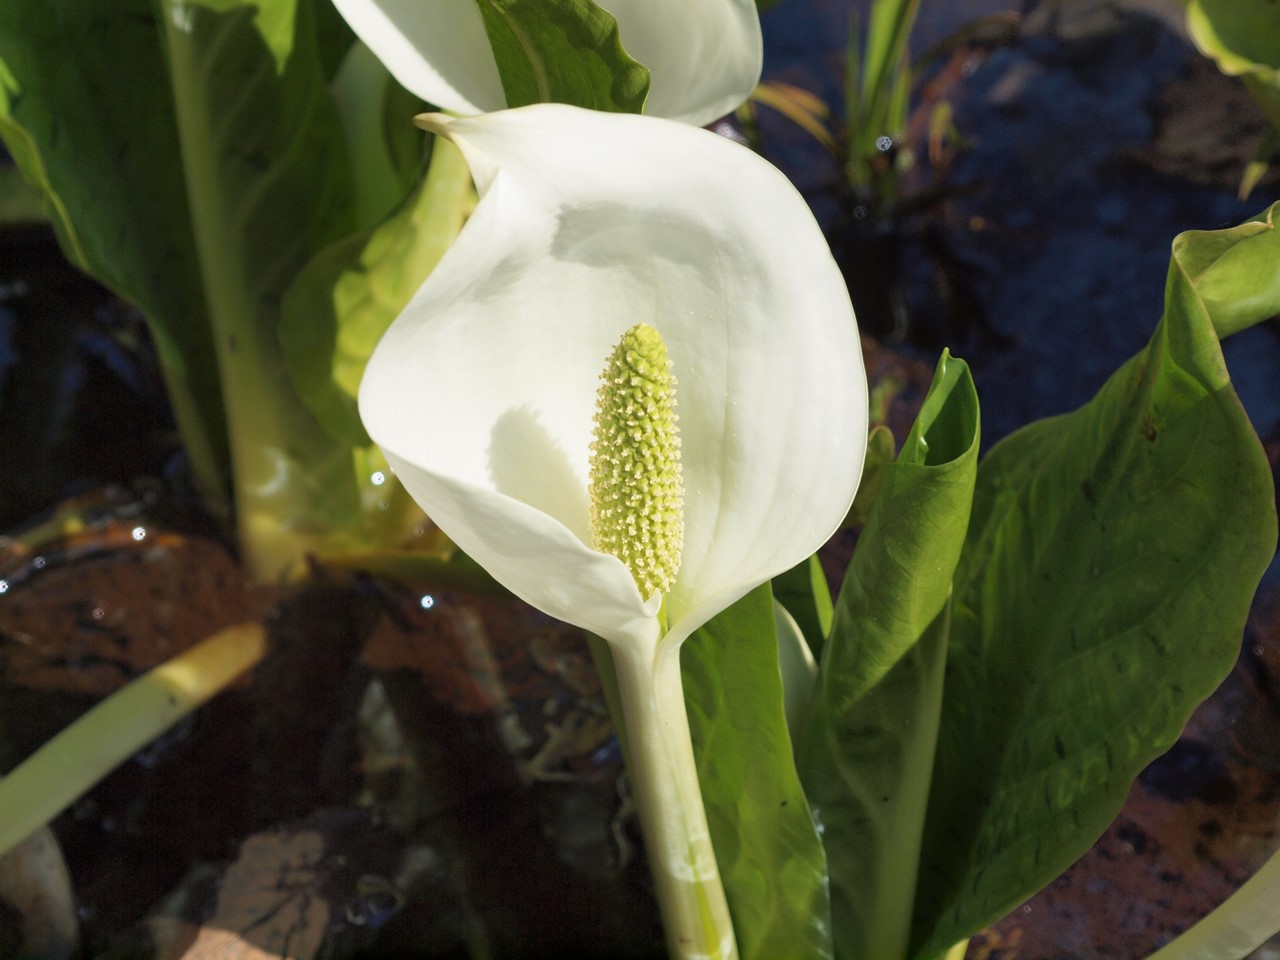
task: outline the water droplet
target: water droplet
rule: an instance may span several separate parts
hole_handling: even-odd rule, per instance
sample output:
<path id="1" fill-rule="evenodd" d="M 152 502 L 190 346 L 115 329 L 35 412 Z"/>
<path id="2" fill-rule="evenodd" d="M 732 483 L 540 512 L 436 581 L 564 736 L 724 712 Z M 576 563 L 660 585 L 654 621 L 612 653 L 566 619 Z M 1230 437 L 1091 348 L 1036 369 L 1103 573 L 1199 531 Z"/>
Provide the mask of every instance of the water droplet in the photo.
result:
<path id="1" fill-rule="evenodd" d="M 91 612 L 91 617 L 95 620 L 102 620 L 105 616 L 105 610 L 101 607 L 94 607 Z"/>
<path id="2" fill-rule="evenodd" d="M 1261 657 L 1265 652 L 1263 647 L 1260 643 L 1256 645 L 1254 645 L 1253 650 L 1254 655 Z"/>
<path id="3" fill-rule="evenodd" d="M 888 152 L 893 146 L 893 139 L 889 136 L 885 135 L 881 135 L 875 142 L 876 149 L 881 152 Z"/>
<path id="4" fill-rule="evenodd" d="M 428 594 L 421 597 L 419 602 L 422 609 L 427 610 L 431 609 L 435 604 L 435 600 L 433 596 Z"/>
<path id="5" fill-rule="evenodd" d="M 147 530 L 141 526 L 137 526 L 132 529 L 131 534 L 133 540 L 139 542 L 145 539 L 147 535 Z"/>
<path id="6" fill-rule="evenodd" d="M 32 566 L 37 570 L 43 570 L 47 564 L 47 559 L 43 556 L 36 556 L 32 561 Z"/>
<path id="7" fill-rule="evenodd" d="M 1021 908 L 1021 912 L 1024 914 L 1028 914 L 1032 913 L 1033 909 L 1030 904 L 1024 904 Z"/>
<path id="8" fill-rule="evenodd" d="M 7 580 L 0 579 L 0 594 L 8 593 L 9 588 L 9 584 Z"/>
<path id="9" fill-rule="evenodd" d="M 382 486 L 386 481 L 386 474 L 382 471 L 374 471 L 369 479 L 374 486 Z"/>

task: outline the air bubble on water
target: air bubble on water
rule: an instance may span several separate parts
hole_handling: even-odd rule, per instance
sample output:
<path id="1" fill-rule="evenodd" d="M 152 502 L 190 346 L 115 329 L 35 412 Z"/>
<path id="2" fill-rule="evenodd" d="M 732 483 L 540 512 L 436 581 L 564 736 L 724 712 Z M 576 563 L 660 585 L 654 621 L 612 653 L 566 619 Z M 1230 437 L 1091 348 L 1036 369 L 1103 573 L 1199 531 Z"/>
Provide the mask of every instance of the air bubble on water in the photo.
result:
<path id="1" fill-rule="evenodd" d="M 374 471 L 369 479 L 374 486 L 382 486 L 386 481 L 386 474 L 382 471 Z"/>
<path id="2" fill-rule="evenodd" d="M 0 594 L 8 593 L 9 588 L 9 584 L 7 580 L 0 579 Z"/>
<path id="3" fill-rule="evenodd" d="M 419 601 L 420 607 L 425 610 L 428 610 L 433 608 L 435 604 L 435 599 L 432 595 L 428 594 L 422 596 Z"/>
<path id="4" fill-rule="evenodd" d="M 36 556 L 32 561 L 32 566 L 37 570 L 43 570 L 47 564 L 47 559 L 43 556 Z"/>
<path id="5" fill-rule="evenodd" d="M 881 152 L 888 152 L 893 146 L 893 139 L 887 135 L 881 135 L 875 142 L 876 149 Z"/>
<path id="6" fill-rule="evenodd" d="M 132 529 L 131 534 L 133 540 L 139 542 L 145 539 L 147 535 L 147 531 L 145 527 L 141 526 L 137 526 Z"/>

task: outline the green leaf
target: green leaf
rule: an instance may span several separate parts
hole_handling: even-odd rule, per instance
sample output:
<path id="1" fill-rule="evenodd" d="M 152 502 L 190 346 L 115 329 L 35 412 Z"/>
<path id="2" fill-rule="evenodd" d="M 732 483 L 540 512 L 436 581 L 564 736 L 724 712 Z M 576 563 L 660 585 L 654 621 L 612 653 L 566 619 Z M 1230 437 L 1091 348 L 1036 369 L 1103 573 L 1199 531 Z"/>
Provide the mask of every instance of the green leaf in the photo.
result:
<path id="1" fill-rule="evenodd" d="M 422 101 L 401 87 L 368 47 L 363 42 L 354 42 L 349 48 L 331 87 L 341 122 L 354 182 L 357 225 L 362 229 L 374 226 L 399 206 L 420 177 L 424 152 L 424 134 L 412 122 L 412 117 L 422 110 Z"/>
<path id="2" fill-rule="evenodd" d="M 841 589 L 799 758 L 801 777 L 822 830 L 829 863 L 835 943 L 841 957 L 902 958 L 906 953 L 932 767 L 947 646 L 951 582 L 966 532 L 975 479 L 979 433 L 978 401 L 967 365 L 943 353 L 929 394 L 897 461 L 884 470 L 883 483 Z"/>
<path id="3" fill-rule="evenodd" d="M 365 367 L 375 345 L 442 256 L 461 227 L 473 193 L 469 170 L 459 150 L 448 140 L 435 139 L 429 169 L 395 215 L 373 229 L 351 235 L 324 249 L 301 271 L 283 298 L 280 332 L 286 360 L 295 388 L 322 425 L 342 444 L 364 446 L 371 442 L 359 417 L 355 399 Z"/>
<path id="4" fill-rule="evenodd" d="M 482 14 L 509 108 L 544 102 L 559 102 L 602 111 L 641 113 L 649 91 L 649 71 L 628 56 L 621 45 L 615 19 L 590 0 L 476 0 Z"/>
<path id="5" fill-rule="evenodd" d="M 825 859 L 797 774 L 784 715 L 772 595 L 766 583 L 738 601 L 688 638 L 681 651 L 682 675 L 700 782 L 714 846 L 744 960 L 804 960 L 831 957 Z"/>
<path id="6" fill-rule="evenodd" d="M 866 456 L 859 486 L 849 513 L 842 524 L 842 528 L 857 528 L 865 525 L 881 488 L 885 471 L 895 458 L 895 441 L 891 430 L 885 424 L 878 424 L 869 432 Z"/>
<path id="7" fill-rule="evenodd" d="M 88 4 L 72 0 L 8 0 L 0 6 L 0 136 L 29 184 L 38 192 L 67 259 L 143 310 L 150 327 L 174 410 L 200 490 L 215 512 L 228 512 L 225 478 L 229 457 L 215 352 L 196 256 L 167 71 L 150 0 L 122 0 L 109 4 Z"/>
<path id="8" fill-rule="evenodd" d="M 42 195 L 26 181 L 17 167 L 0 164 L 0 228 L 18 225 L 48 223 L 48 217 Z"/>
<path id="9" fill-rule="evenodd" d="M 1215 231 L 1187 231 L 1176 237 L 1173 246 L 1174 259 L 1203 302 L 1220 339 L 1280 314 L 1280 233 L 1276 221 L 1280 208 L 1279 201 L 1253 219 L 1234 228 Z"/>
<path id="10" fill-rule="evenodd" d="M 1192 264 L 1215 264 L 1197 272 L 1175 254 L 1166 290 L 1165 314 L 1147 348 L 1118 371 L 1089 403 L 1075 412 L 1032 424 L 997 445 L 981 465 L 970 530 L 957 574 L 942 716 L 914 924 L 914 957 L 930 958 L 994 920 L 1059 874 L 1098 837 L 1120 809 L 1133 779 L 1144 766 L 1174 743 L 1191 711 L 1226 675 L 1236 658 L 1251 597 L 1276 545 L 1274 494 L 1268 461 L 1232 388 L 1197 279 L 1213 273 L 1224 256 L 1190 257 Z M 1220 251 L 1273 242 L 1266 231 L 1226 231 L 1237 243 L 1216 245 Z M 1176 246 L 1202 252 L 1215 244 L 1183 235 Z M 1236 295 L 1250 297 L 1249 277 L 1240 275 Z M 1271 282 L 1274 266 L 1252 281 Z"/>
<path id="11" fill-rule="evenodd" d="M 772 585 L 774 596 L 793 617 L 814 657 L 819 657 L 832 621 L 833 607 L 825 572 L 816 553 L 789 570 L 773 578 Z"/>

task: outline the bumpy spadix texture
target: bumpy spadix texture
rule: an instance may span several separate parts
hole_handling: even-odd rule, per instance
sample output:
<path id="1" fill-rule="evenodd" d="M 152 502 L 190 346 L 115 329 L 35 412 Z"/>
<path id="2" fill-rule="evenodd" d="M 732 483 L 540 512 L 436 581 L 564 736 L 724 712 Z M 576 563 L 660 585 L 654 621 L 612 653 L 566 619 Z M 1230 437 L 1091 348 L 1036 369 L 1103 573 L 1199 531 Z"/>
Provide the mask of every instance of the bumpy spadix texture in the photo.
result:
<path id="1" fill-rule="evenodd" d="M 667 591 L 677 578 L 683 541 L 683 488 L 675 400 L 675 381 L 665 344 L 657 330 L 645 322 L 627 329 L 605 365 L 598 394 L 591 447 L 589 487 L 592 540 L 595 548 L 622 559 L 644 597 Z"/>

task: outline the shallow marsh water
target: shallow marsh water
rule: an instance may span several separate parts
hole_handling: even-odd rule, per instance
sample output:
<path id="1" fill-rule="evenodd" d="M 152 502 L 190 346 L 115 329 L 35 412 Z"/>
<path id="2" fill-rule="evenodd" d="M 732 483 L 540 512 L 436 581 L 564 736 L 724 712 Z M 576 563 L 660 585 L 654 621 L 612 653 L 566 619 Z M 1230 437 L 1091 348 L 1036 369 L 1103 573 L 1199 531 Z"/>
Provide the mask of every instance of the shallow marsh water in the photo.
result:
<path id="1" fill-rule="evenodd" d="M 233 621 L 264 618 L 275 640 L 272 657 L 249 679 L 113 775 L 56 823 L 72 874 L 88 956 L 158 946 L 166 957 L 209 948 L 208 930 L 238 934 L 246 956 L 314 953 L 324 942 L 344 955 L 656 956 L 662 942 L 597 683 L 580 636 L 502 599 L 389 591 L 360 576 L 331 575 L 299 593 L 251 587 L 226 549 L 183 509 L 180 457 L 136 315 L 60 266 L 47 235 L 31 230 L 0 241 L 0 436 L 8 455 L 0 496 L 5 529 L 81 490 L 88 529 L 32 549 L 11 541 L 0 558 L 1 762 L 12 762 L 131 676 Z M 1244 204 L 1234 198 L 1234 181 L 1262 126 L 1246 96 L 1196 55 L 1178 31 L 1178 5 L 1151 0 L 1008 3 L 1001 0 L 925 1 L 916 46 L 922 50 L 974 16 L 1016 9 L 1024 19 L 1007 44 L 966 50 L 943 89 L 967 146 L 953 161 L 943 203 L 899 225 L 891 266 L 898 308 L 868 366 L 906 384 L 889 413 L 900 440 L 942 344 L 971 362 L 983 407 L 984 447 L 1031 419 L 1078 407 L 1147 338 L 1159 314 L 1171 240 L 1180 230 L 1234 225 L 1278 197 L 1274 175 Z M 1077 866 L 972 944 L 970 960 L 1140 957 L 1220 900 L 1277 846 L 1280 800 L 1280 576 L 1274 563 L 1251 619 L 1237 671 L 1197 714 L 1179 746 L 1144 772 L 1113 828 Z M 786 0 L 765 15 L 766 75 L 815 90 L 836 107 L 849 0 Z M 765 152 L 803 189 L 839 249 L 857 225 L 840 199 L 835 161 L 782 120 L 761 111 Z M 1275 320 L 1227 342 L 1227 363 L 1274 464 L 1280 455 L 1280 334 Z M 106 481 L 132 485 L 111 495 L 89 493 Z M 280 920 L 267 928 L 245 920 L 269 912 Z"/>

